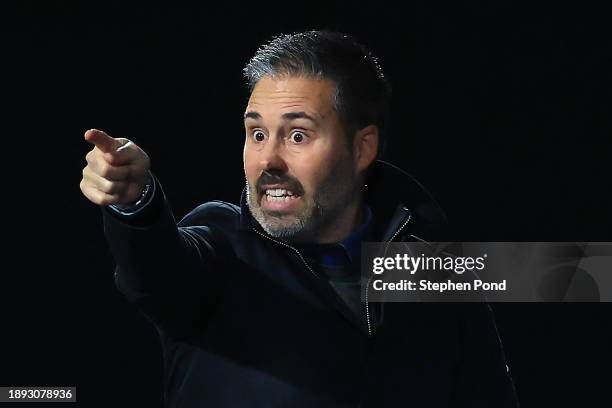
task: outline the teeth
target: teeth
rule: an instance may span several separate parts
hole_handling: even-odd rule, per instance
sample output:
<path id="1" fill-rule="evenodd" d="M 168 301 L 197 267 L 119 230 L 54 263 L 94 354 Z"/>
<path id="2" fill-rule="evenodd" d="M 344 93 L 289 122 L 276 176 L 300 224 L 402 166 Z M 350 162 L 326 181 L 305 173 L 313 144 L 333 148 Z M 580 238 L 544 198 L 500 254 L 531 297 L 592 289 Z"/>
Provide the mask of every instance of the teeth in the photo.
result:
<path id="1" fill-rule="evenodd" d="M 271 202 L 287 202 L 291 200 L 293 200 L 296 198 L 293 196 L 281 196 L 277 197 L 277 196 L 266 195 L 266 199 Z"/>
<path id="2" fill-rule="evenodd" d="M 293 196 L 293 192 L 289 190 L 283 189 L 268 189 L 265 191 L 266 195 L 273 197 Z"/>

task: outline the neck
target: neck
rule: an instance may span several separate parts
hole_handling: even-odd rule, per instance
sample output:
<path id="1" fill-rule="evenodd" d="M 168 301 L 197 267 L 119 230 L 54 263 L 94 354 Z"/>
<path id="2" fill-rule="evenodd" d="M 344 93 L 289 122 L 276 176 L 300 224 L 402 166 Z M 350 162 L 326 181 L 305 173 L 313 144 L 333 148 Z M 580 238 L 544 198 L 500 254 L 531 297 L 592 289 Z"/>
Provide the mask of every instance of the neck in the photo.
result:
<path id="1" fill-rule="evenodd" d="M 314 241 L 316 243 L 322 244 L 339 242 L 341 241 L 353 233 L 363 222 L 365 213 L 363 200 L 359 196 L 359 199 L 350 204 L 342 211 L 340 215 L 333 224 L 318 233 Z"/>

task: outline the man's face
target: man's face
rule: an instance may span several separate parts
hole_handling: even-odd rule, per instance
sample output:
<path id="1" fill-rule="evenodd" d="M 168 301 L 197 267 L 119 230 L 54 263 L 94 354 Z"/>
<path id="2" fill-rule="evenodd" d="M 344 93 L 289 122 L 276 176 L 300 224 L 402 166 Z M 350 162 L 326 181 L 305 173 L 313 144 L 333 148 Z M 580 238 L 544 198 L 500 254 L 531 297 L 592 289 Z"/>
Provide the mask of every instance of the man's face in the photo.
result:
<path id="1" fill-rule="evenodd" d="M 356 200 L 359 192 L 353 158 L 352 145 L 332 104 L 332 96 L 335 88 L 332 81 L 290 76 L 275 78 L 266 76 L 257 83 L 252 92 L 245 113 L 245 124 L 246 136 L 243 155 L 245 173 L 247 181 L 247 200 L 251 213 L 267 233 L 275 237 L 292 241 L 314 241 L 317 236 L 331 228 L 348 204 Z"/>

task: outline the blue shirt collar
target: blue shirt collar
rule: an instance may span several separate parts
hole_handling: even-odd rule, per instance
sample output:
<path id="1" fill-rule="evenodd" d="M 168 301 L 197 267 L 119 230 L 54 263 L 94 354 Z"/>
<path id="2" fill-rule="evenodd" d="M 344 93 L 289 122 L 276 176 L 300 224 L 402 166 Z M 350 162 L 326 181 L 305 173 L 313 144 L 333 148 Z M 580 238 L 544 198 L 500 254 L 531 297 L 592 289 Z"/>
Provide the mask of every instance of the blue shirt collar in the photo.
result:
<path id="1" fill-rule="evenodd" d="M 367 239 L 371 228 L 372 220 L 372 212 L 367 203 L 364 208 L 364 222 L 352 233 L 349 236 L 335 244 L 327 244 L 311 245 L 304 247 L 304 251 L 309 255 L 317 259 L 317 262 L 323 266 L 338 267 L 350 264 L 354 266 L 360 264 L 361 242 Z"/>

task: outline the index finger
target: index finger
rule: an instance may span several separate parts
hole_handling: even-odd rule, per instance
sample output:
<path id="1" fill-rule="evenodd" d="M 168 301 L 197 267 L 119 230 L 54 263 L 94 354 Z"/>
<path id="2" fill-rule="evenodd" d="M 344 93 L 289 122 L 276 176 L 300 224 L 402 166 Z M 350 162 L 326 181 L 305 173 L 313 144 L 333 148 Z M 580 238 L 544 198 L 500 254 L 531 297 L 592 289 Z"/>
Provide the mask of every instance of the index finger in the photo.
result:
<path id="1" fill-rule="evenodd" d="M 100 130 L 95 129 L 91 129 L 86 131 L 84 135 L 85 140 L 99 148 L 102 152 L 107 153 L 115 153 L 122 144 L 119 140 L 113 138 L 106 133 Z"/>

